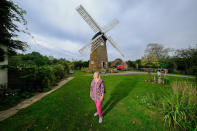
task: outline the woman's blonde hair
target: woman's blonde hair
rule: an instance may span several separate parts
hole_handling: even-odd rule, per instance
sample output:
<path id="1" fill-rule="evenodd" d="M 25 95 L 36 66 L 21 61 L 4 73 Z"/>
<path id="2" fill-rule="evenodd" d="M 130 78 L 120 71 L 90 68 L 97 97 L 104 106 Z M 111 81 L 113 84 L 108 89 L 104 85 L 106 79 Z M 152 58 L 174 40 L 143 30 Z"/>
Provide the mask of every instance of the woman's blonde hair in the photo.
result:
<path id="1" fill-rule="evenodd" d="M 95 79 L 95 74 L 98 74 L 98 78 L 100 79 L 100 75 L 98 71 L 94 72 L 93 78 Z"/>

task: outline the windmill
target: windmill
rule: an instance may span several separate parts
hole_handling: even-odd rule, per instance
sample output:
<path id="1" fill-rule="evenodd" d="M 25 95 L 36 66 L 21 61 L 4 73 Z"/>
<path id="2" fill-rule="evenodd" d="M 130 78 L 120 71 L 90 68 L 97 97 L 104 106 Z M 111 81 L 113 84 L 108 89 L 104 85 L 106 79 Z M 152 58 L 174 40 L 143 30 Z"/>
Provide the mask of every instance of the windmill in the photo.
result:
<path id="1" fill-rule="evenodd" d="M 96 34 L 93 36 L 92 40 L 79 50 L 80 53 L 82 53 L 86 51 L 86 49 L 90 48 L 90 52 L 89 69 L 92 70 L 104 69 L 108 68 L 108 58 L 107 54 L 106 41 L 108 40 L 111 45 L 124 57 L 124 55 L 118 46 L 115 42 L 111 37 L 106 35 L 106 33 L 112 29 L 113 27 L 119 23 L 119 21 L 115 19 L 109 24 L 107 25 L 103 28 L 100 27 L 90 15 L 84 8 L 81 4 L 80 6 L 76 8 L 77 11 L 85 21 L 91 28 Z"/>

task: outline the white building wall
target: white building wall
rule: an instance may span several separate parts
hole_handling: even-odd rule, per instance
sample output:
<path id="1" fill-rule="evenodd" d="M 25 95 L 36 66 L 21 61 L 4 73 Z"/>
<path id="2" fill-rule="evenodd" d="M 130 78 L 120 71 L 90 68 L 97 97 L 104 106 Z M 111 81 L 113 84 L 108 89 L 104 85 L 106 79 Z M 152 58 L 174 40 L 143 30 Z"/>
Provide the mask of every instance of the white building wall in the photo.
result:
<path id="1" fill-rule="evenodd" d="M 8 80 L 8 69 L 6 68 L 2 68 L 3 66 L 8 65 L 8 57 L 9 56 L 5 55 L 5 60 L 2 62 L 0 62 L 0 85 L 5 85 L 7 88 Z M 1 48 L 5 50 L 6 53 L 7 51 L 7 47 L 5 46 L 0 45 L 0 49 Z"/>

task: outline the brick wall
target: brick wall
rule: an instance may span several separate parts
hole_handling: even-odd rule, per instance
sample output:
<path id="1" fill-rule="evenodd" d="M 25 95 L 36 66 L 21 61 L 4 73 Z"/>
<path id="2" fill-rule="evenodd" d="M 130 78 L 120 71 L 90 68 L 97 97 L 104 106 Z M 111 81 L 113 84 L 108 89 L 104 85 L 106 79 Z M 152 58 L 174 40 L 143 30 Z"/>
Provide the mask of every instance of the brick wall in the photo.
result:
<path id="1" fill-rule="evenodd" d="M 106 41 L 103 40 L 102 42 L 105 44 L 103 46 L 101 45 L 94 50 L 90 55 L 89 68 L 91 70 L 100 70 L 102 68 L 102 64 L 100 63 L 104 62 L 106 64 L 104 65 L 106 69 L 107 67 L 108 69 L 108 59 L 107 52 Z M 93 64 L 92 62 L 93 60 Z"/>

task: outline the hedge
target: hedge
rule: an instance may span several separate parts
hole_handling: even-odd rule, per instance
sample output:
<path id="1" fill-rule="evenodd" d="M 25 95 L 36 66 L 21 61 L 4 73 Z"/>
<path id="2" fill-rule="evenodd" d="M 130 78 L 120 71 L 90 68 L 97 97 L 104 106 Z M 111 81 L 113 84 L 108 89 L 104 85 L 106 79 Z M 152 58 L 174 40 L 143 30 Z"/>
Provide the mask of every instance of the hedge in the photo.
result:
<path id="1" fill-rule="evenodd" d="M 66 77 L 67 77 L 68 67 L 67 69 L 68 65 L 65 69 L 65 62 L 64 65 L 60 64 L 49 66 L 47 65 L 38 67 L 38 66 L 19 67 L 13 67 L 9 66 L 8 69 L 8 88 L 12 89 L 13 90 L 17 89 L 18 90 L 21 92 L 27 91 L 30 92 L 44 91 L 45 88 L 50 88 L 50 87 L 55 85 L 62 79 Z"/>

